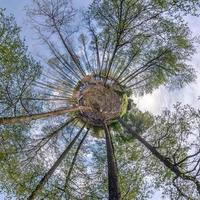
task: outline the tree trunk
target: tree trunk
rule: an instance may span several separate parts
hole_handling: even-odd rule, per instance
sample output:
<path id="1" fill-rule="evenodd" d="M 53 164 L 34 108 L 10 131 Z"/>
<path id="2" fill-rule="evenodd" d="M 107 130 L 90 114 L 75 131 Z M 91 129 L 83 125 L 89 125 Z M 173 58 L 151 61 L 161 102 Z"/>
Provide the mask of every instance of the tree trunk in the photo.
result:
<path id="1" fill-rule="evenodd" d="M 133 137 L 134 137 L 142 143 L 146 148 L 150 150 L 152 154 L 158 158 L 163 164 L 173 172 L 177 175 L 175 176 L 182 178 L 184 180 L 188 180 L 193 182 L 196 186 L 198 192 L 200 195 L 200 183 L 195 177 L 187 175 L 181 172 L 178 167 L 171 162 L 170 161 L 169 159 L 161 154 L 150 144 L 143 138 L 132 129 L 126 122 L 121 119 L 118 119 L 118 120 L 123 127 L 129 132 L 131 133 Z"/>
<path id="2" fill-rule="evenodd" d="M 113 147 L 111 135 L 108 127 L 105 123 L 104 126 L 104 127 L 106 139 L 107 159 L 108 169 L 108 184 L 109 196 L 109 200 L 120 200 L 121 198 L 120 188 L 119 184 L 118 175 L 117 165 L 114 153 L 114 147 Z"/>
<path id="3" fill-rule="evenodd" d="M 57 135 L 59 135 L 57 134 L 72 122 L 77 118 L 74 118 L 76 117 L 72 118 L 68 120 L 60 126 L 54 129 L 54 130 L 44 137 L 43 137 L 39 143 L 40 145 L 40 143 L 42 144 L 39 148 L 41 149 L 41 147 L 45 146 L 51 139 Z M 43 143 L 42 142 L 43 140 Z"/>
<path id="4" fill-rule="evenodd" d="M 76 141 L 80 135 L 83 130 L 85 126 L 86 125 L 84 125 L 77 134 L 74 138 L 66 148 L 60 156 L 53 165 L 43 177 L 38 184 L 35 189 L 27 199 L 28 200 L 34 200 L 39 192 L 40 192 L 46 183 L 52 175 L 63 160 Z"/>
<path id="5" fill-rule="evenodd" d="M 76 111 L 80 110 L 89 109 L 88 107 L 73 107 L 75 108 L 71 107 L 73 108 L 68 108 L 60 109 L 48 112 L 47 112 L 36 114 L 22 116 L 12 117 L 6 117 L 0 118 L 0 125 L 13 124 L 17 123 L 21 123 L 30 121 L 40 119 L 49 117 L 54 116 L 62 115 L 67 113 Z"/>
<path id="6" fill-rule="evenodd" d="M 77 148 L 72 161 L 70 168 L 66 177 L 66 180 L 64 188 L 66 190 L 68 183 L 69 180 L 72 172 L 73 170 L 74 165 L 76 161 L 76 159 L 78 155 L 80 149 L 87 135 L 88 135 L 89 129 L 87 131 L 80 142 Z"/>

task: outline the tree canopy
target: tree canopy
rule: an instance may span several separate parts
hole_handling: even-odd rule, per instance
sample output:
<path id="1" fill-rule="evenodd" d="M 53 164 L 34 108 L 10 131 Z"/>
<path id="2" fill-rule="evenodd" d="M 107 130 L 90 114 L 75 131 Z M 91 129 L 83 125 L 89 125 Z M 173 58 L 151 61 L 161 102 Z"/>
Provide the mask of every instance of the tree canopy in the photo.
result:
<path id="1" fill-rule="evenodd" d="M 140 111 L 132 100 L 132 95 L 144 95 L 153 91 L 161 85 L 169 85 L 177 90 L 196 79 L 195 69 L 187 63 L 195 52 L 194 46 L 196 39 L 192 37 L 184 16 L 189 15 L 198 16 L 200 4 L 198 0 L 146 0 L 94 0 L 86 10 L 82 11 L 74 8 L 71 1 L 61 0 L 33 0 L 31 7 L 27 8 L 27 13 L 35 31 L 49 52 L 48 58 L 43 57 L 44 62 L 40 63 L 28 53 L 28 49 L 20 35 L 20 30 L 12 16 L 6 16 L 4 10 L 0 9 L 0 142 L 0 188 L 9 197 L 19 199 L 101 199 L 118 200 L 149 199 L 154 191 L 161 190 L 164 195 L 171 199 L 198 200 L 200 196 L 200 187 L 199 110 L 187 105 L 177 103 L 172 111 L 166 109 L 160 116 L 155 116 L 151 113 Z"/>

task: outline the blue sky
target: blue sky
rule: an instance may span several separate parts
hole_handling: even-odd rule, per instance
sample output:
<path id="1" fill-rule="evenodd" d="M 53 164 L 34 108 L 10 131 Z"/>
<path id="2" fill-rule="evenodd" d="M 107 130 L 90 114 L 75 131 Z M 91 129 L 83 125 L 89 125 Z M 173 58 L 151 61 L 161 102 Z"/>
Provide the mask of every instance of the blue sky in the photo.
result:
<path id="1" fill-rule="evenodd" d="M 160 114 L 163 109 L 167 108 L 172 109 L 174 103 L 175 104 L 178 100 L 178 102 L 182 102 L 184 104 L 189 104 L 195 107 L 199 107 L 199 102 L 198 98 L 200 95 L 200 89 L 199 91 L 200 85 L 200 44 L 196 44 L 196 52 L 189 63 L 190 64 L 194 67 L 197 73 L 197 77 L 196 81 L 179 90 L 171 91 L 164 87 L 163 86 L 156 90 L 151 94 L 145 95 L 145 96 L 141 98 L 137 98 L 136 102 L 139 107 L 143 110 L 147 110 L 155 114 Z M 199 36 L 200 34 L 200 18 L 190 16 L 185 18 L 188 24 L 193 35 L 194 36 Z"/>
<path id="2" fill-rule="evenodd" d="M 200 46 L 197 44 L 197 53 L 192 57 L 191 64 L 196 68 L 198 77 L 196 82 L 192 83 L 186 87 L 178 91 L 168 91 L 165 87 L 161 87 L 153 92 L 153 94 L 146 95 L 141 98 L 134 98 L 139 107 L 143 110 L 147 110 L 157 114 L 161 112 L 164 108 L 169 107 L 167 108 L 172 108 L 173 104 L 179 101 L 185 104 L 190 104 L 194 106 L 199 106 L 198 100 L 198 96 L 200 96 L 200 76 L 199 72 L 200 72 L 199 68 L 200 64 Z M 31 1 L 27 0 L 0 0 L 0 8 L 6 8 L 7 15 L 8 14 L 12 13 L 16 19 L 17 23 L 22 29 L 22 36 L 26 38 L 27 45 L 29 46 L 29 51 L 35 56 L 37 56 L 38 51 L 37 51 L 39 43 L 36 38 L 36 35 L 34 35 L 28 22 L 27 23 L 27 18 L 25 14 L 25 8 L 24 10 L 25 5 L 29 5 Z M 200 31 L 200 18 L 194 17 L 187 17 L 186 19 L 194 36 L 199 35 Z M 86 6 L 90 0 L 75 0 L 75 4 L 78 6 Z M 160 200 L 159 192 L 151 199 Z M 4 196 L 0 194 L 0 200 L 6 200 Z"/>
<path id="3" fill-rule="evenodd" d="M 153 92 L 153 94 L 146 95 L 141 98 L 136 98 L 135 100 L 139 107 L 143 110 L 148 110 L 154 113 L 160 113 L 165 107 L 171 108 L 175 102 L 180 101 L 185 104 L 198 105 L 198 96 L 200 96 L 200 92 L 199 88 L 200 84 L 200 72 L 199 68 L 200 58 L 200 46 L 197 44 L 197 53 L 193 57 L 190 63 L 196 68 L 198 76 L 197 80 L 189 85 L 180 90 L 176 91 L 168 91 L 165 87 L 161 87 Z M 18 24 L 22 29 L 22 36 L 25 37 L 29 50 L 34 56 L 38 56 L 39 42 L 36 36 L 31 29 L 31 25 L 29 24 L 26 16 L 24 6 L 30 5 L 31 1 L 25 0 L 0 0 L 0 7 L 6 8 L 8 14 L 12 13 L 15 17 Z M 200 18 L 194 17 L 187 17 L 186 19 L 192 32 L 195 36 L 199 35 L 200 31 Z M 91 0 L 74 0 L 74 4 L 80 7 L 87 6 Z"/>

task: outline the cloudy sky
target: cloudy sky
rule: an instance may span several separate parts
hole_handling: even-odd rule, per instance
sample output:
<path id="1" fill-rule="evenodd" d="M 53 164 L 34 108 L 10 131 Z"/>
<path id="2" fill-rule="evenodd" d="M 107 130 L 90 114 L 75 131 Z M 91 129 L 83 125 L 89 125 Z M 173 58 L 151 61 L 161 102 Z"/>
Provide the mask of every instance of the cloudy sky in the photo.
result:
<path id="1" fill-rule="evenodd" d="M 170 91 L 163 87 L 161 87 L 153 92 L 153 94 L 146 95 L 141 98 L 135 98 L 135 102 L 139 107 L 139 108 L 143 110 L 147 110 L 156 114 L 158 114 L 165 108 L 172 108 L 174 103 L 178 101 L 184 104 L 190 104 L 196 107 L 200 106 L 198 98 L 200 95 L 200 88 L 199 90 L 200 84 L 200 45 L 197 44 L 197 52 L 193 57 L 190 63 L 196 68 L 198 77 L 196 81 L 182 89 L 177 91 Z M 29 50 L 34 56 L 38 56 L 38 47 L 39 43 L 37 38 L 31 30 L 31 28 L 27 20 L 24 7 L 30 4 L 31 0 L 0 0 L 0 8 L 6 8 L 6 14 L 13 14 L 18 24 L 22 29 L 22 37 L 25 37 L 27 45 L 29 46 Z M 200 35 L 200 18 L 194 17 L 187 17 L 186 19 L 192 32 L 194 36 Z M 75 0 L 75 4 L 80 7 L 86 6 L 90 0 Z M 0 200 L 4 200 L 3 193 L 2 196 L 0 194 Z M 154 199 L 160 199 L 158 193 Z"/>
<path id="2" fill-rule="evenodd" d="M 196 82 L 192 83 L 186 87 L 180 90 L 176 91 L 168 91 L 168 89 L 161 87 L 153 92 L 153 94 L 146 95 L 142 98 L 136 98 L 135 100 L 138 106 L 143 110 L 148 110 L 154 113 L 160 113 L 163 108 L 172 108 L 173 104 L 178 101 L 182 102 L 185 104 L 198 105 L 198 96 L 200 96 L 200 92 L 199 88 L 200 84 L 200 72 L 199 68 L 200 64 L 200 46 L 197 44 L 197 53 L 192 57 L 191 64 L 196 67 L 198 75 Z M 11 13 L 14 15 L 19 26 L 22 27 L 22 36 L 25 37 L 27 43 L 29 47 L 29 51 L 35 56 L 38 56 L 38 50 L 39 42 L 31 29 L 26 16 L 24 7 L 30 4 L 31 1 L 27 0 L 0 0 L 0 7 L 6 8 L 6 12 L 9 14 Z M 186 17 L 188 23 L 192 32 L 195 36 L 200 34 L 200 18 L 194 17 Z M 74 0 L 76 6 L 82 7 L 87 5 L 91 0 Z M 81 2 L 85 2 L 82 5 Z"/>

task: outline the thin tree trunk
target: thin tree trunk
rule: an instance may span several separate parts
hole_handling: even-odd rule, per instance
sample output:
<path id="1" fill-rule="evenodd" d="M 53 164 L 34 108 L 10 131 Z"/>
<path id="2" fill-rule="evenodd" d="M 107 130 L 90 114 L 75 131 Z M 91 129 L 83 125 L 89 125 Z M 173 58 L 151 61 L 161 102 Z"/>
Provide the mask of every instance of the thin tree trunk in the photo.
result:
<path id="1" fill-rule="evenodd" d="M 160 161 L 178 177 L 182 178 L 184 180 L 188 180 L 193 182 L 196 186 L 198 192 L 200 195 L 200 183 L 195 177 L 187 175 L 181 172 L 177 166 L 170 162 L 170 160 L 166 157 L 161 154 L 150 144 L 143 138 L 138 134 L 137 135 L 136 131 L 131 128 L 126 122 L 121 119 L 118 119 L 118 120 L 123 127 L 130 133 L 131 133 L 133 137 L 134 137 L 142 143 L 146 148 L 150 150 L 153 155 L 157 157 Z"/>
<path id="2" fill-rule="evenodd" d="M 160 57 L 161 57 L 167 52 L 165 51 L 163 52 L 162 52 L 157 56 L 150 60 L 142 66 L 134 71 L 130 74 L 124 78 L 124 79 L 119 82 L 121 84 L 125 81 L 126 81 L 125 83 L 126 85 L 128 81 L 129 83 L 129 81 L 137 76 L 147 70 L 152 66 L 155 65 L 156 60 L 157 61 L 159 61 Z"/>
<path id="3" fill-rule="evenodd" d="M 69 179 L 73 170 L 74 165 L 76 161 L 76 159 L 78 155 L 80 149 L 87 135 L 88 135 L 89 129 L 87 131 L 80 142 L 77 148 L 72 161 L 70 168 L 66 177 L 66 181 L 65 184 L 64 189 L 66 189 L 68 184 Z"/>
<path id="4" fill-rule="evenodd" d="M 107 159 L 108 169 L 108 184 L 109 196 L 109 200 L 120 200 L 121 198 L 120 188 L 119 184 L 118 175 L 117 165 L 114 153 L 114 148 L 112 142 L 112 140 L 108 126 L 105 124 L 104 123 L 104 127 L 106 139 Z"/>
<path id="5" fill-rule="evenodd" d="M 76 111 L 80 110 L 89 109 L 88 107 L 71 107 L 73 108 L 68 108 L 60 109 L 48 112 L 41 113 L 37 114 L 28 115 L 13 117 L 6 117 L 0 118 L 0 125 L 10 124 L 21 123 L 30 121 L 40 119 L 49 117 L 54 116 L 62 115 L 67 113 Z"/>
<path id="6" fill-rule="evenodd" d="M 85 126 L 84 124 L 83 127 L 82 127 L 74 138 L 66 148 L 60 156 L 53 165 L 43 177 L 38 184 L 35 189 L 27 199 L 28 200 L 34 200 L 39 192 L 40 192 L 49 179 L 52 175 L 63 160 L 76 141 L 80 135 L 83 130 Z"/>
<path id="7" fill-rule="evenodd" d="M 70 46 L 69 46 L 61 33 L 61 32 L 57 26 L 55 22 L 55 19 L 53 18 L 55 28 L 63 44 L 70 56 L 77 67 L 77 68 L 83 76 L 83 78 L 86 74 L 83 68 L 81 67 L 80 62 L 77 55 L 74 53 Z"/>
<path id="8" fill-rule="evenodd" d="M 117 28 L 116 35 L 117 36 L 116 41 L 115 47 L 113 51 L 112 56 L 109 62 L 108 70 L 106 76 L 105 83 L 103 84 L 106 84 L 108 78 L 111 70 L 112 69 L 112 65 L 114 61 L 115 57 L 117 53 L 117 52 L 121 46 L 120 47 L 121 38 L 124 33 L 125 29 L 124 28 L 124 24 L 123 27 L 121 27 Z M 122 14 L 123 6 L 124 2 L 122 1 L 120 2 L 119 13 L 119 19 L 118 19 L 120 24 L 122 23 L 123 25 L 122 20 L 123 20 L 122 17 L 123 17 Z"/>
<path id="9" fill-rule="evenodd" d="M 53 138 L 57 135 L 59 135 L 57 134 L 72 122 L 77 118 L 74 118 L 76 117 L 72 118 L 68 120 L 64 123 L 55 129 L 50 133 L 46 136 L 42 138 L 40 142 L 38 143 L 41 144 L 39 148 L 40 149 L 44 146 Z"/>

